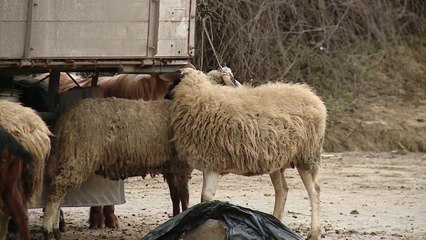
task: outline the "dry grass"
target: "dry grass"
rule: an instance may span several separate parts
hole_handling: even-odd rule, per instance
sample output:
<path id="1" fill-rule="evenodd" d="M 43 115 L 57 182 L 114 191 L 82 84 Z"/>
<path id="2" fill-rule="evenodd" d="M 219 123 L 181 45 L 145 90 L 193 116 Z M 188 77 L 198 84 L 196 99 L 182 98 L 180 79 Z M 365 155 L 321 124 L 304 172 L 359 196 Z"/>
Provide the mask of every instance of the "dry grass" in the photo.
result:
<path id="1" fill-rule="evenodd" d="M 295 1 L 279 0 L 273 1 L 251 0 L 220 1 L 216 0 L 205 1 L 201 0 L 198 5 L 200 21 L 199 38 L 199 47 L 202 53 L 197 60 L 198 67 L 207 70 L 217 68 L 219 64 L 230 66 L 241 80 L 253 79 L 258 82 L 287 79 L 297 82 L 305 82 L 319 84 L 324 84 L 314 76 L 319 72 L 324 76 L 337 86 L 343 81 L 356 82 L 354 59 L 360 54 L 367 54 L 378 53 L 384 55 L 388 53 L 394 44 L 412 34 L 425 33 L 426 29 L 425 19 L 426 9 L 426 2 L 422 0 L 379 0 L 375 1 L 365 0 L 319 0 L 311 1 L 307 0 Z M 352 72 L 352 76 L 348 76 L 348 72 Z"/>
<path id="2" fill-rule="evenodd" d="M 426 63 L 426 0 L 302 0 L 298 1 L 280 0 L 265 1 L 261 0 L 237 0 L 233 1 L 199 0 L 198 5 L 199 25 L 198 34 L 198 52 L 196 66 L 206 71 L 225 65 L 231 67 L 239 80 L 246 81 L 253 79 L 254 85 L 268 81 L 286 81 L 307 83 L 314 87 L 325 101 L 329 112 L 328 132 L 325 147 L 327 151 L 360 150 L 386 150 L 399 149 L 415 151 L 426 151 L 426 142 L 415 136 L 426 134 L 425 116 L 419 107 L 426 101 L 425 83 Z M 381 111 L 381 108 L 393 109 L 394 114 Z M 369 125 L 370 122 L 384 122 L 384 124 Z"/>

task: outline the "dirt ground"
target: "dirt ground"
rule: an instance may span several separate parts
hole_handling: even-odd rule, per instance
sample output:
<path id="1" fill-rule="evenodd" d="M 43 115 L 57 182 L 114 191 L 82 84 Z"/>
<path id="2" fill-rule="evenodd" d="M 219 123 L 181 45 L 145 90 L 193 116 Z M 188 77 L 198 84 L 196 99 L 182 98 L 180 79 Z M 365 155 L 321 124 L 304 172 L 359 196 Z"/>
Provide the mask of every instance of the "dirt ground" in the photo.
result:
<path id="1" fill-rule="evenodd" d="M 410 153 L 399 151 L 382 153 L 360 152 L 328 153 L 323 154 L 323 167 L 320 174 L 322 227 L 323 239 L 426 239 L 426 153 Z M 119 228 L 114 230 L 108 229 L 92 230 L 88 229 L 88 208 L 64 208 L 68 231 L 63 234 L 63 240 L 84 239 L 141 239 L 145 234 L 170 218 L 171 212 L 171 202 L 169 198 L 167 185 L 161 177 L 147 179 L 133 178 L 126 180 L 125 187 L 127 204 L 115 206 L 120 223 Z M 274 192 L 269 176 L 243 177 L 229 174 L 221 177 L 216 198 L 236 204 L 270 213 L 272 212 L 274 200 Z M 306 237 L 310 222 L 310 209 L 307 194 L 296 171 L 291 169 L 286 171 L 290 189 L 283 223 L 301 235 Z M 202 183 L 202 173 L 195 171 L 190 182 L 190 205 L 192 206 L 199 202 Z M 42 213 L 40 209 L 32 209 L 30 213 L 30 223 L 34 239 L 41 239 L 41 219 Z"/>

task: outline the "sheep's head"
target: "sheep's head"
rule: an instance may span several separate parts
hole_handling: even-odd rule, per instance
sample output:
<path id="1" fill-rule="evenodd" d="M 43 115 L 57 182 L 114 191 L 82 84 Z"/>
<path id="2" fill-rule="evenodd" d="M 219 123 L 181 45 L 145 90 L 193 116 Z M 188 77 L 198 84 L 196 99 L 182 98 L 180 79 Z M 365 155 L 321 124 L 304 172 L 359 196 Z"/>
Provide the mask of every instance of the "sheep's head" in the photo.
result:
<path id="1" fill-rule="evenodd" d="M 190 81 L 194 84 L 202 83 L 206 81 L 212 83 L 228 86 L 237 87 L 242 85 L 235 79 L 231 69 L 226 67 L 224 67 L 219 70 L 215 70 L 211 71 L 207 74 L 201 71 L 195 69 L 194 65 L 190 65 L 176 72 L 163 74 L 159 76 L 161 79 L 171 81 L 173 82 L 169 90 L 169 92 L 166 98 L 171 99 L 173 98 L 171 92 L 181 81 L 181 80 L 186 78 L 186 81 Z"/>
<path id="2" fill-rule="evenodd" d="M 172 83 L 169 88 L 169 90 L 166 96 L 164 97 L 167 99 L 172 99 L 173 95 L 172 91 L 181 81 L 185 76 L 191 74 L 195 74 L 197 71 L 193 65 L 192 64 L 188 64 L 183 68 L 178 71 L 174 72 L 167 73 L 159 75 L 158 76 L 159 80 L 167 81 Z"/>
<path id="3" fill-rule="evenodd" d="M 175 83 L 172 85 L 177 85 L 184 77 L 190 75 L 195 77 L 195 79 L 205 79 L 206 74 L 201 71 L 197 70 L 192 64 L 186 66 L 180 70 L 176 72 L 168 73 L 159 75 L 159 78 L 164 81 L 169 81 Z M 233 86 L 236 87 L 242 85 L 235 79 L 231 69 L 227 67 L 223 67 L 219 70 L 212 70 L 207 74 L 208 78 L 211 82 L 228 86 Z"/>
<path id="4" fill-rule="evenodd" d="M 211 71 L 207 74 L 212 81 L 219 84 L 236 87 L 241 86 L 241 85 L 234 77 L 233 73 L 231 69 L 227 67 L 223 67 L 219 70 L 213 70 Z"/>
<path id="5" fill-rule="evenodd" d="M 189 67 L 182 69 L 181 72 L 182 77 L 184 77 L 188 75 L 193 75 L 198 74 L 196 75 L 203 74 L 202 72 L 193 68 Z"/>
<path id="6" fill-rule="evenodd" d="M 182 83 L 184 82 L 185 84 L 196 85 L 202 84 L 204 86 L 205 83 L 211 84 L 211 83 L 208 77 L 204 72 L 191 68 L 185 68 L 181 70 L 182 79 Z"/>

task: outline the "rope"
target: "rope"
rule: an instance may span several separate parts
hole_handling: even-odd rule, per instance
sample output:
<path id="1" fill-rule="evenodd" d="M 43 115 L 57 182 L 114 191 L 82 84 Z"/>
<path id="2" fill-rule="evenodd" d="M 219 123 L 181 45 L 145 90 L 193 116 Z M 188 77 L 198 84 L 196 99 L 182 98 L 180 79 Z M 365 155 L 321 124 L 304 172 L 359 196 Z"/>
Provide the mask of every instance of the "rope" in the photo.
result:
<path id="1" fill-rule="evenodd" d="M 206 35 L 211 47 L 217 62 L 220 68 L 222 68 L 222 66 L 219 59 L 215 48 L 213 44 L 209 34 L 205 26 L 205 22 L 203 22 L 203 25 L 204 31 Z"/>
<path id="2" fill-rule="evenodd" d="M 213 18 L 213 20 L 217 21 L 221 21 L 220 16 L 214 11 L 207 9 L 207 5 L 203 0 L 199 5 L 198 9 L 202 9 L 199 12 L 201 19 L 203 31 L 205 34 L 207 38 L 214 55 L 219 67 L 222 68 L 222 65 L 220 61 L 216 50 L 214 46 L 211 38 L 206 26 L 206 22 L 208 18 L 209 19 Z M 202 52 L 201 59 L 201 63 L 203 63 L 203 56 L 204 58 L 203 51 Z"/>

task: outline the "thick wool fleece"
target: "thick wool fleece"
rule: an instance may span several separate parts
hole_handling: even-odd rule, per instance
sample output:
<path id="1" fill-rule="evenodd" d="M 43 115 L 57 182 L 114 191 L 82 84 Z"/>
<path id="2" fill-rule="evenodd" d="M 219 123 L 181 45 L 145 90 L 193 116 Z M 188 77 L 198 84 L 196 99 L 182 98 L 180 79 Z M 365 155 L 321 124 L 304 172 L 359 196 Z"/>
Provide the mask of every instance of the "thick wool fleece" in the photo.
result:
<path id="1" fill-rule="evenodd" d="M 0 100 L 0 125 L 18 140 L 28 152 L 32 155 L 33 159 L 32 163 L 25 166 L 23 173 L 23 179 L 24 197 L 29 202 L 34 202 L 41 193 L 42 192 L 45 166 L 46 160 L 49 154 L 51 146 L 49 137 L 51 133 L 45 123 L 33 109 L 23 106 L 18 103 Z"/>
<path id="2" fill-rule="evenodd" d="M 133 100 L 113 98 L 99 98 L 97 99 L 84 99 L 72 107 L 60 117 L 55 131 L 56 137 L 52 148 L 52 152 L 49 162 L 49 174 L 57 191 L 68 190 L 65 188 L 76 188 L 92 174 L 97 173 L 109 178 L 114 179 L 136 176 L 143 176 L 147 174 L 170 172 L 172 167 L 175 171 L 190 171 L 188 166 L 178 162 L 170 139 L 170 115 L 169 111 L 170 101 L 165 100 L 151 101 Z M 69 186 L 62 189 L 61 184 Z"/>
<path id="3" fill-rule="evenodd" d="M 174 99 L 171 109 L 172 123 L 175 145 L 179 158 L 187 160 L 192 167 L 201 170 L 213 170 L 221 173 L 232 172 L 248 175 L 270 173 L 278 169 L 294 166 L 306 170 L 316 170 L 320 165 L 320 157 L 326 124 L 326 107 L 319 97 L 313 93 L 308 85 L 300 84 L 268 83 L 255 88 L 242 86 L 237 88 L 231 88 L 211 83 L 204 73 L 188 68 L 183 71 L 183 77 L 180 84 L 174 90 Z"/>

